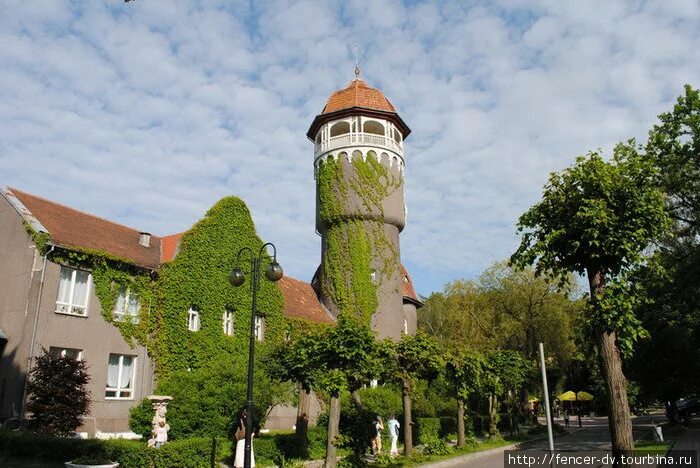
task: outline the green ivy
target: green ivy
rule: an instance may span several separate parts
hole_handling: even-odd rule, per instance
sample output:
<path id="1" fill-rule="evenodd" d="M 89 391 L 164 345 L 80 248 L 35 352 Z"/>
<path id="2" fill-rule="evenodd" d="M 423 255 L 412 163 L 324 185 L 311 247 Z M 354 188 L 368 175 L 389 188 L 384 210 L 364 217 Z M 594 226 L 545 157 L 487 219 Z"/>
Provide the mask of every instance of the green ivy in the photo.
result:
<path id="1" fill-rule="evenodd" d="M 377 287 L 399 268 L 399 255 L 395 246 L 387 236 L 385 228 L 383 201 L 402 185 L 401 177 L 391 173 L 388 168 L 378 161 L 371 150 L 365 159 L 355 157 L 350 165 L 343 165 L 343 157 L 329 157 L 320 165 L 317 173 L 319 217 L 326 227 L 326 249 L 323 260 L 325 277 L 321 282 L 323 293 L 331 298 L 342 315 L 353 317 L 363 323 L 368 324 L 377 307 Z M 382 258 L 376 282 L 371 281 L 371 261 L 375 258 Z M 357 209 L 354 204 L 359 204 L 366 215 L 361 219 L 348 215 L 347 209 Z"/>
<path id="2" fill-rule="evenodd" d="M 160 375 L 166 375 L 174 371 L 200 368 L 236 355 L 247 355 L 251 313 L 251 297 L 250 282 L 252 277 L 248 272 L 245 285 L 237 288 L 232 287 L 227 280 L 228 273 L 235 265 L 237 252 L 244 247 L 249 247 L 257 254 L 263 243 L 256 233 L 252 218 L 244 202 L 236 197 L 226 197 L 215 204 L 199 222 L 183 235 L 179 254 L 172 262 L 161 269 L 157 285 L 159 305 L 155 319 L 152 352 Z M 285 323 L 283 312 L 284 300 L 279 287 L 265 278 L 263 273 L 260 277 L 257 312 L 265 318 L 264 339 L 256 348 L 259 358 L 284 339 Z M 199 310 L 201 329 L 195 332 L 187 330 L 189 308 Z M 233 311 L 234 332 L 232 337 L 223 333 L 222 318 L 225 310 Z"/>
<path id="3" fill-rule="evenodd" d="M 257 236 L 252 218 L 244 202 L 236 197 L 226 197 L 215 204 L 199 222 L 183 235 L 180 250 L 173 262 L 162 267 L 157 273 L 137 266 L 130 260 L 113 256 L 103 251 L 56 247 L 51 252 L 49 234 L 35 232 L 26 222 L 25 228 L 42 254 L 50 253 L 50 260 L 59 264 L 92 271 L 95 294 L 99 300 L 104 318 L 118 328 L 131 347 L 137 344 L 145 345 L 156 363 L 159 375 L 166 376 L 175 371 L 205 367 L 235 355 L 247 355 L 251 313 L 250 273 L 245 285 L 239 288 L 232 287 L 227 280 L 228 273 L 235 263 L 237 252 L 243 247 L 250 247 L 256 254 L 264 242 Z M 284 300 L 279 287 L 265 278 L 262 273 L 258 295 L 258 313 L 265 318 L 264 341 L 257 345 L 258 356 L 266 354 L 268 350 L 284 338 L 287 326 L 283 314 Z M 122 286 L 140 296 L 141 307 L 138 323 L 115 321 L 113 311 Z M 187 314 L 191 306 L 199 311 L 201 328 L 196 332 L 188 331 Z M 234 335 L 228 336 L 223 333 L 223 312 L 228 309 L 234 312 Z"/>

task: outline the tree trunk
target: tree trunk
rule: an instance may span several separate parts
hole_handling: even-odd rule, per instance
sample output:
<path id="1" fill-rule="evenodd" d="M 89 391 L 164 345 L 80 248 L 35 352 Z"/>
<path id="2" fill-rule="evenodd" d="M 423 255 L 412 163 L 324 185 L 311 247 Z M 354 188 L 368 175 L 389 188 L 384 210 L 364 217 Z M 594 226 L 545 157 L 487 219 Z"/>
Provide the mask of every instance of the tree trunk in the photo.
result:
<path id="1" fill-rule="evenodd" d="M 457 417 L 457 447 L 463 447 L 466 441 L 465 432 L 464 409 L 464 401 L 458 398 Z"/>
<path id="2" fill-rule="evenodd" d="M 308 424 L 309 418 L 308 418 L 310 403 L 310 389 L 305 388 L 301 385 L 299 385 L 299 401 L 296 422 L 296 427 L 295 432 L 297 440 L 301 447 L 302 455 L 308 455 Z"/>
<path id="3" fill-rule="evenodd" d="M 412 406 L 411 397 L 411 384 L 408 380 L 404 380 L 402 392 L 403 398 L 404 426 L 404 456 L 408 458 L 411 457 L 412 451 L 412 413 L 411 404 Z"/>
<path id="4" fill-rule="evenodd" d="M 337 463 L 337 454 L 336 439 L 339 434 L 340 406 L 339 393 L 332 393 L 330 401 L 329 416 L 327 432 L 327 443 L 325 463 L 325 468 L 334 468 Z"/>
<path id="5" fill-rule="evenodd" d="M 631 421 L 627 396 L 627 381 L 622 368 L 622 362 L 619 348 L 617 347 L 615 331 L 610 330 L 596 329 L 597 341 L 600 355 L 601 371 L 606 387 L 610 413 L 608 418 L 613 454 L 617 456 L 621 454 L 631 454 L 634 448 L 634 444 Z M 596 297 L 604 292 L 605 278 L 602 272 L 594 272 L 588 271 L 590 289 L 592 301 L 596 301 Z"/>
<path id="6" fill-rule="evenodd" d="M 496 395 L 492 394 L 488 398 L 489 406 L 489 436 L 494 436 L 498 434 L 497 423 L 496 418 L 497 420 L 497 399 Z"/>

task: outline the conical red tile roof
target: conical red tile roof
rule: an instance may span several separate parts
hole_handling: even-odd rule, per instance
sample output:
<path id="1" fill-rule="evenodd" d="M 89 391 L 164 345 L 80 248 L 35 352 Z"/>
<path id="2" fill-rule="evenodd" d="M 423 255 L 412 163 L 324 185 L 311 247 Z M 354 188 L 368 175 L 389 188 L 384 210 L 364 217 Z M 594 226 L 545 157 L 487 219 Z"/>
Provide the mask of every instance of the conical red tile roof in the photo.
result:
<path id="1" fill-rule="evenodd" d="M 348 86 L 331 94 L 321 114 L 326 114 L 349 108 L 357 107 L 395 113 L 396 109 L 380 90 L 369 86 L 362 80 L 357 79 L 350 82 Z"/>

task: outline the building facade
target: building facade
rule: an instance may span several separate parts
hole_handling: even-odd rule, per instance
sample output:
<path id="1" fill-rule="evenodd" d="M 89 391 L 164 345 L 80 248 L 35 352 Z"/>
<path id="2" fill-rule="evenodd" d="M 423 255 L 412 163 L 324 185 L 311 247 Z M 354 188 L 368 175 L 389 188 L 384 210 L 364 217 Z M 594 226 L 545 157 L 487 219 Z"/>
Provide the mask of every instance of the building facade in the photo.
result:
<path id="1" fill-rule="evenodd" d="M 88 387 L 92 401 L 91 412 L 80 429 L 86 436 L 129 436 L 128 411 L 155 390 L 156 361 L 141 342 L 122 333 L 124 323 L 136 325 L 154 312 L 152 301 L 124 285 L 112 284 L 114 303 L 102 304 L 92 270 L 63 261 L 67 254 L 91 252 L 124 262 L 135 275 L 154 279 L 180 255 L 187 232 L 158 237 L 13 188 L 0 188 L 0 425 L 19 421 L 25 414 L 27 376 L 43 349 L 87 362 L 91 380 Z M 416 331 L 416 308 L 421 306 L 408 274 L 400 261 L 399 235 L 407 223 L 403 191 L 404 162 L 403 141 L 410 131 L 383 94 L 358 79 L 342 90 L 332 94 L 322 113 L 314 121 L 308 135 L 315 143 L 314 172 L 317 182 L 317 230 L 322 239 L 322 261 L 311 283 L 284 276 L 277 284 L 283 298 L 283 320 L 333 324 L 343 307 L 363 306 L 368 311 L 371 324 L 380 337 L 396 338 Z M 245 341 L 241 335 L 234 340 L 234 318 L 227 309 L 211 310 L 211 317 L 202 316 L 194 306 L 175 312 L 182 315 L 182 329 L 202 335 L 201 328 L 211 325 L 216 339 L 229 340 L 225 345 L 234 347 Z M 291 428 L 297 418 L 295 407 L 281 404 L 270 411 L 266 427 L 276 429 Z M 358 246 L 359 263 L 344 265 L 338 258 L 353 258 L 352 244 L 333 244 L 333 237 L 346 239 L 359 232 L 358 239 L 370 240 Z M 346 292 L 365 287 L 366 296 L 340 305 L 336 289 L 340 283 Z M 332 161 L 338 171 L 325 194 L 321 185 L 321 173 Z M 265 340 L 265 318 L 256 318 L 257 340 Z M 313 398 L 309 418 L 313 425 L 322 406 Z M 329 195 L 337 202 L 328 210 L 323 209 L 321 199 Z M 223 248 L 230 249 L 230 244 L 214 235 Z M 245 333 L 246 327 L 239 327 L 235 333 Z"/>

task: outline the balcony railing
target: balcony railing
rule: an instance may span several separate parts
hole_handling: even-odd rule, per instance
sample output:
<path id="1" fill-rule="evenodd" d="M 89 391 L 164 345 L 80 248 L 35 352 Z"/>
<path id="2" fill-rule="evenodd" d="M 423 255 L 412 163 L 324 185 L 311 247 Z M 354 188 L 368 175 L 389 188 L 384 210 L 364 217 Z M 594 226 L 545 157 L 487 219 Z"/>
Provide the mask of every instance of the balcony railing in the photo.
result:
<path id="1" fill-rule="evenodd" d="M 315 152 L 316 157 L 323 153 L 336 149 L 354 145 L 368 145 L 386 148 L 395 152 L 402 156 L 403 152 L 402 143 L 396 141 L 391 138 L 380 135 L 365 133 L 350 133 L 332 137 L 316 145 Z"/>

